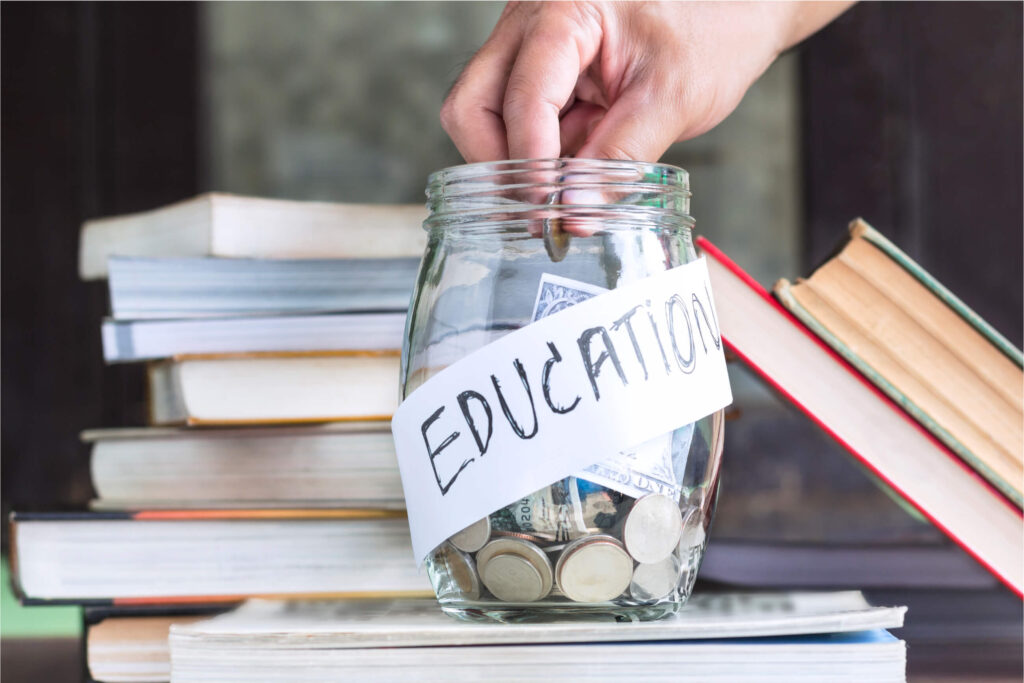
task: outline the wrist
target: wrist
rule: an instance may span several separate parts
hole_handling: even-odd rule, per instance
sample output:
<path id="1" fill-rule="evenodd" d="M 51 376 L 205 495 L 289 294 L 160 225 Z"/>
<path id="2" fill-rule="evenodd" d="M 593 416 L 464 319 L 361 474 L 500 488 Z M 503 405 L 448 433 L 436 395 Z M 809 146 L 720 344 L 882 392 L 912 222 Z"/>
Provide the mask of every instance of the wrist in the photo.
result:
<path id="1" fill-rule="evenodd" d="M 804 1 L 775 3 L 775 7 L 779 8 L 778 53 L 784 52 L 817 31 L 837 17 L 854 4 L 854 0 L 843 0 L 827 1 Z"/>

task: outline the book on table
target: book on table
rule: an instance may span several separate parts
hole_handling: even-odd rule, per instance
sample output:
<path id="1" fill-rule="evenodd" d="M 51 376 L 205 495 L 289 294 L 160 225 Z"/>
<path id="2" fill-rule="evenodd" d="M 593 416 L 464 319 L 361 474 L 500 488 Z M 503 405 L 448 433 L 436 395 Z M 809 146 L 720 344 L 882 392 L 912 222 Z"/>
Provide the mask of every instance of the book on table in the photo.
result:
<path id="1" fill-rule="evenodd" d="M 530 623 L 465 623 L 446 617 L 435 601 L 304 602 L 255 601 L 211 619 L 170 626 L 171 671 L 175 681 L 215 680 L 229 671 L 236 675 L 257 675 L 264 680 L 314 680 L 317 676 L 400 679 L 427 672 L 438 680 L 520 680 L 526 678 L 574 680 L 596 675 L 649 680 L 710 680 L 721 678 L 752 680 L 818 680 L 837 670 L 864 680 L 905 680 L 905 644 L 884 630 L 902 626 L 904 607 L 871 607 L 859 592 L 821 593 L 698 594 L 679 613 L 659 621 L 639 622 L 619 621 L 613 618 Z"/>
<path id="2" fill-rule="evenodd" d="M 147 372 L 151 423 L 155 425 L 183 424 L 194 425 L 232 425 L 317 422 L 340 420 L 377 420 L 390 418 L 398 404 L 399 351 L 357 351 L 188 355 L 149 364 Z"/>
<path id="3" fill-rule="evenodd" d="M 116 319 L 165 319 L 247 315 L 256 316 L 334 312 L 406 311 L 419 266 L 419 259 L 391 259 L 301 260 L 209 258 L 191 259 L 112 257 L 109 262 L 109 290 L 112 315 Z"/>
<path id="4" fill-rule="evenodd" d="M 251 596 L 319 596 L 328 597 L 433 596 L 429 581 L 413 560 L 408 524 L 403 510 L 366 509 L 208 509 L 51 513 L 14 513 L 11 524 L 12 574 L 20 595 L 27 603 L 128 604 L 177 604 L 236 601 Z"/>
<path id="5" fill-rule="evenodd" d="M 849 452 L 1017 594 L 1024 588 L 1024 527 L 1021 511 L 777 302 L 768 292 L 708 240 L 697 238 L 697 246 L 706 256 L 725 344 L 768 383 L 829 434 Z"/>
<path id="6" fill-rule="evenodd" d="M 112 509 L 270 507 L 350 507 L 404 509 L 404 499 L 389 422 L 353 421 L 291 427 L 214 429 L 166 428 L 132 428 L 89 430 L 81 438 L 91 446 L 90 472 L 97 499 L 92 502 L 93 509 Z"/>
<path id="7" fill-rule="evenodd" d="M 82 228 L 79 256 L 79 271 L 82 278 L 88 280 L 106 277 L 108 259 L 112 256 L 130 256 L 176 258 L 207 257 L 289 259 L 420 258 L 426 245 L 426 233 L 420 226 L 428 214 L 424 205 L 354 204 L 302 201 L 249 197 L 219 193 L 209 193 L 149 211 L 86 221 Z"/>
<path id="8" fill-rule="evenodd" d="M 168 639 L 171 624 L 185 625 L 209 617 L 191 614 L 145 615 L 112 614 L 103 618 L 91 618 L 87 607 L 85 634 L 85 657 L 89 678 L 99 683 L 163 683 L 170 680 L 170 653 Z"/>
<path id="9" fill-rule="evenodd" d="M 289 667 L 325 665 L 315 671 L 322 676 L 361 676 L 368 671 L 348 669 L 360 660 L 379 658 L 402 647 L 401 665 L 372 672 L 373 678 L 413 676 L 402 659 L 436 660 L 435 675 L 447 678 L 454 659 L 479 674 L 481 662 L 472 660 L 480 647 L 502 647 L 519 660 L 539 655 L 541 660 L 563 659 L 563 666 L 577 666 L 575 679 L 584 674 L 578 657 L 595 651 L 577 646 L 591 642 L 631 656 L 630 644 L 646 643 L 665 647 L 646 650 L 656 659 L 700 657 L 707 673 L 713 651 L 754 656 L 740 669 L 734 661 L 716 673 L 751 676 L 766 658 L 773 659 L 776 673 L 792 674 L 802 667 L 826 662 L 851 665 L 863 673 L 885 674 L 901 681 L 905 657 L 903 644 L 880 630 L 902 627 L 905 607 L 872 607 L 858 591 L 822 593 L 790 592 L 710 593 L 695 595 L 680 613 L 660 622 L 616 622 L 612 619 L 545 623 L 470 624 L 445 617 L 434 600 L 386 600 L 347 602 L 307 601 L 252 601 L 218 618 L 193 614 L 132 616 L 114 611 L 90 620 L 87 630 L 87 658 L 90 674 L 98 681 L 132 680 L 137 683 L 168 680 L 172 672 L 168 633 L 174 629 L 175 676 L 214 677 L 235 666 L 239 675 L 262 679 L 266 674 L 235 660 L 251 649 L 276 652 L 269 663 L 261 657 L 257 666 L 270 666 L 273 674 L 289 679 L 303 674 Z M 865 665 L 852 661 L 879 655 L 886 663 L 860 670 Z M 347 652 L 349 657 L 321 659 L 315 649 Z M 505 676 L 536 673 L 512 667 Z M 786 656 L 792 658 L 788 669 L 778 660 Z M 838 653 L 819 645 L 842 645 Z M 751 639 L 761 639 L 757 647 L 750 648 Z"/>
<path id="10" fill-rule="evenodd" d="M 792 283 L 781 279 L 773 289 L 780 302 L 815 333 L 1017 505 L 1021 506 L 1024 476 L 1024 375 L 1021 352 L 896 246 L 862 220 L 852 222 L 846 244 L 808 278 Z"/>
<path id="11" fill-rule="evenodd" d="M 388 350 L 401 348 L 406 316 L 405 311 L 372 313 L 328 313 L 313 315 L 290 315 L 138 320 L 105 320 L 102 324 L 103 359 L 108 363 L 124 363 L 186 355 L 261 352 L 304 352 L 360 349 L 365 350 Z"/>

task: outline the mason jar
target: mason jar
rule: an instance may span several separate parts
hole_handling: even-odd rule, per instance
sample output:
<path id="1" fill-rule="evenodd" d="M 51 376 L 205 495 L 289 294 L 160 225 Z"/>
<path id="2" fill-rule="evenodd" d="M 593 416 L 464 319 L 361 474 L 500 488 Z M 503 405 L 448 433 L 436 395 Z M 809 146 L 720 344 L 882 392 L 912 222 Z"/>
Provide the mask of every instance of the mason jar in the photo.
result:
<path id="1" fill-rule="evenodd" d="M 402 399 L 441 370 L 502 337 L 589 298 L 697 260 L 692 237 L 689 179 L 686 170 L 664 164 L 586 159 L 552 159 L 469 164 L 437 171 L 428 179 L 428 242 L 409 310 L 402 355 Z M 595 454 L 595 464 L 512 501 L 495 498 L 493 510 L 431 551 L 425 565 L 441 607 L 459 618 L 507 621 L 590 613 L 633 619 L 655 619 L 678 610 L 689 597 L 700 565 L 715 505 L 724 423 L 721 409 L 611 457 Z"/>

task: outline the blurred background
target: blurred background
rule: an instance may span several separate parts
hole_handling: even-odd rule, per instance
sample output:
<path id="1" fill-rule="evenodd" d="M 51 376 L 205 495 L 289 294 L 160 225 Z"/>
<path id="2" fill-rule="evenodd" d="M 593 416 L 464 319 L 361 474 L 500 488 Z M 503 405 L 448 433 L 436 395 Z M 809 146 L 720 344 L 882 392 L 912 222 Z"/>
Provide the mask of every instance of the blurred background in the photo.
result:
<path id="1" fill-rule="evenodd" d="M 141 366 L 103 366 L 98 324 L 107 311 L 105 283 L 82 283 L 77 276 L 78 229 L 87 218 L 148 209 L 210 190 L 283 198 L 362 202 L 421 202 L 427 173 L 461 161 L 438 122 L 439 107 L 454 78 L 488 35 L 503 6 L 499 3 L 4 3 L 2 7 L 2 137 L 2 510 L 84 505 L 91 496 L 87 456 L 77 436 L 85 428 L 143 424 L 145 404 Z M 703 137 L 673 146 L 662 160 L 690 170 L 698 230 L 768 287 L 779 277 L 805 276 L 842 240 L 848 222 L 859 215 L 882 231 L 1019 347 L 1022 339 L 1022 18 L 1021 3 L 872 3 L 860 5 L 773 65 L 725 122 Z M 713 538 L 756 543 L 944 545 L 943 536 L 894 502 L 834 444 L 750 377 L 732 367 L 736 402 L 727 431 L 723 492 Z M 60 633 L 78 628 L 75 613 L 62 612 L 50 622 L 20 620 L 5 592 L 4 636 Z M 994 613 L 1020 612 L 995 586 L 981 581 Z"/>

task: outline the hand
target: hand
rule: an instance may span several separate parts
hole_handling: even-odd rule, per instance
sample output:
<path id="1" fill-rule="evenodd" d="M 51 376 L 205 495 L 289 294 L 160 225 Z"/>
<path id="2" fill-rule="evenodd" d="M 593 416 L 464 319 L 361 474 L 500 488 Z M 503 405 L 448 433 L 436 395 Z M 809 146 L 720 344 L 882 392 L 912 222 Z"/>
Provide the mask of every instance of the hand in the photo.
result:
<path id="1" fill-rule="evenodd" d="M 535 2 L 508 4 L 488 40 L 463 71 L 440 111 L 442 124 L 467 162 L 568 156 L 656 161 L 673 142 L 698 136 L 721 122 L 738 104 L 749 87 L 780 53 L 839 15 L 850 3 L 618 2 Z"/>

